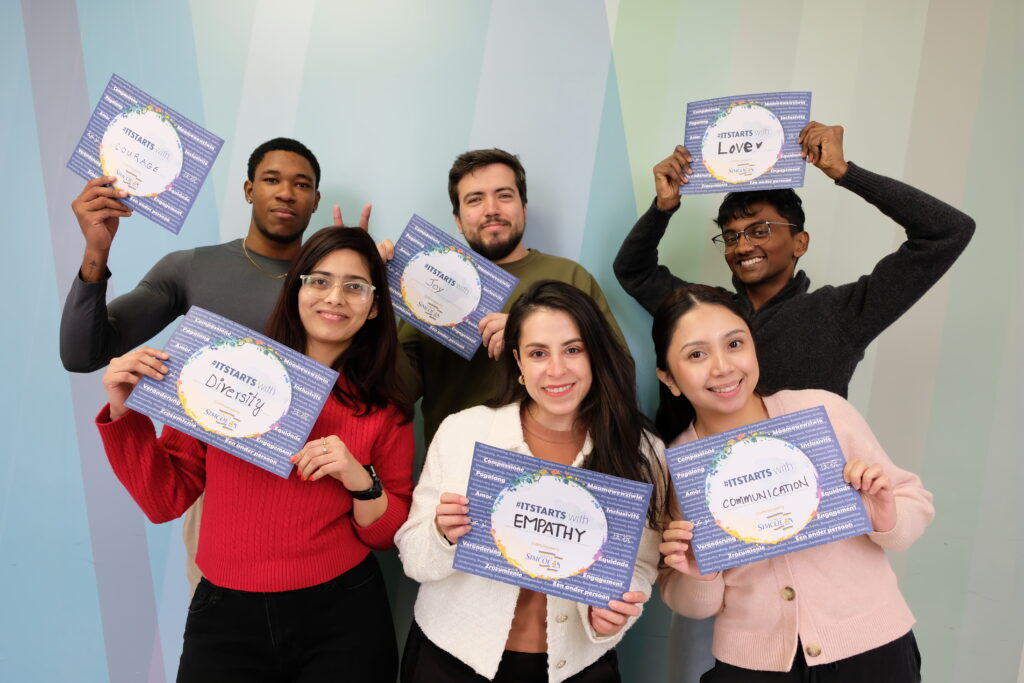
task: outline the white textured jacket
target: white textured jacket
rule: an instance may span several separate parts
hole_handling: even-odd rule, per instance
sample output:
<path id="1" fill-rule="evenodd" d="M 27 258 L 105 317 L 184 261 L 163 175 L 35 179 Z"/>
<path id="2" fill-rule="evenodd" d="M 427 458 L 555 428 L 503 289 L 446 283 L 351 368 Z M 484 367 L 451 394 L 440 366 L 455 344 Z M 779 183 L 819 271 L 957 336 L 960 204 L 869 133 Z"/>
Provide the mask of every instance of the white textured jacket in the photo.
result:
<path id="1" fill-rule="evenodd" d="M 495 409 L 479 406 L 449 416 L 441 424 L 430 447 L 414 494 L 409 518 L 394 537 L 406 574 L 421 584 L 414 610 L 415 618 L 425 635 L 436 645 L 458 658 L 484 677 L 495 677 L 510 629 L 520 588 L 452 569 L 455 551 L 435 526 L 435 510 L 442 492 L 466 493 L 475 442 L 530 455 L 521 427 L 519 403 Z M 635 618 L 615 636 L 600 636 L 590 626 L 587 605 L 560 598 L 547 596 L 547 633 L 549 682 L 561 682 L 590 665 L 618 643 Z M 659 534 L 646 526 L 640 544 L 630 589 L 650 594 L 657 574 Z M 572 465 L 581 468 L 592 447 L 589 436 Z M 651 435 L 656 452 L 646 456 L 663 459 L 661 442 Z"/>

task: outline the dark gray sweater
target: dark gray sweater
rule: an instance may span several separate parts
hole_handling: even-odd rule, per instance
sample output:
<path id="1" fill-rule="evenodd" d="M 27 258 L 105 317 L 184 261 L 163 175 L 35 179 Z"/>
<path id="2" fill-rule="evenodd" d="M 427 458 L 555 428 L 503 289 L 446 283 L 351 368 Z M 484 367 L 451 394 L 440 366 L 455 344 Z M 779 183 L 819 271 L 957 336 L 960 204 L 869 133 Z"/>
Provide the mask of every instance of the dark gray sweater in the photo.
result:
<path id="1" fill-rule="evenodd" d="M 853 372 L 871 341 L 912 306 L 947 271 L 969 242 L 975 227 L 973 219 L 953 207 L 907 184 L 869 172 L 850 162 L 848 172 L 836 183 L 860 196 L 904 228 L 908 239 L 894 252 L 881 259 L 870 272 L 851 283 L 808 291 L 811 283 L 802 270 L 776 295 L 755 312 L 740 281 L 734 279 L 735 296 L 749 318 L 760 367 L 759 391 L 770 393 L 783 389 L 824 389 L 846 397 Z M 614 269 L 621 286 L 652 314 L 668 291 L 687 283 L 658 263 L 658 246 L 672 215 L 653 204 L 628 234 L 615 258 Z M 688 425 L 673 425 L 680 431 Z"/>
<path id="2" fill-rule="evenodd" d="M 107 279 L 94 283 L 86 283 L 76 276 L 66 300 L 60 327 L 60 356 L 65 369 L 72 372 L 90 372 L 106 366 L 112 358 L 123 354 L 148 341 L 195 304 L 257 331 L 263 330 L 278 296 L 283 280 L 270 278 L 256 269 L 246 258 L 239 239 L 222 244 L 172 252 L 158 261 L 133 290 L 106 304 Z M 286 272 L 290 262 L 251 255 L 268 274 L 274 275 Z"/>

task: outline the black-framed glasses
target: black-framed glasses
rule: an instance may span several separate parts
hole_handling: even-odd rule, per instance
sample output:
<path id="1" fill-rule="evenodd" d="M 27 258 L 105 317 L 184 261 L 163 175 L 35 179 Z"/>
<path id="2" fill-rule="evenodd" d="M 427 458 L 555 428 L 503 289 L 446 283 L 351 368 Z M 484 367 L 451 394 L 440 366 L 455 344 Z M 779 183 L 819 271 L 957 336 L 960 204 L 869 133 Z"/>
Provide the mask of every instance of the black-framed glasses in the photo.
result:
<path id="1" fill-rule="evenodd" d="M 369 300 L 376 287 L 366 282 L 356 280 L 344 281 L 324 274 L 305 274 L 299 276 L 304 286 L 322 293 L 330 292 L 336 287 L 340 287 L 344 297 L 349 300 L 364 303 Z"/>
<path id="2" fill-rule="evenodd" d="M 767 221 L 760 221 L 747 226 L 744 230 L 738 231 L 726 230 L 712 237 L 712 242 L 721 249 L 727 252 L 735 248 L 738 244 L 741 236 L 745 238 L 749 244 L 754 245 L 764 243 L 771 237 L 771 225 L 780 225 L 794 228 L 799 227 L 791 223 Z"/>

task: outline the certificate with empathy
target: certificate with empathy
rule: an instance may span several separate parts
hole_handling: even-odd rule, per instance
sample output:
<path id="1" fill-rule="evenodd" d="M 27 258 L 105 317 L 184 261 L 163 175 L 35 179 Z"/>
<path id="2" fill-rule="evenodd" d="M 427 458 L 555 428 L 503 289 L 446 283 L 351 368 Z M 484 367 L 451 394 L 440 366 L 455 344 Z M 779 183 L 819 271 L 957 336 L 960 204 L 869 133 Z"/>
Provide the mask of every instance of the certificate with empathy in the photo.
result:
<path id="1" fill-rule="evenodd" d="M 665 455 L 684 518 L 695 524 L 692 546 L 701 574 L 707 574 L 874 531 L 859 493 L 842 480 L 846 462 L 824 407 L 818 406 L 668 449 Z"/>
<path id="2" fill-rule="evenodd" d="M 168 340 L 165 350 L 171 358 L 163 363 L 170 369 L 162 381 L 143 377 L 126 401 L 128 407 L 282 477 L 288 478 L 293 466 L 289 459 L 306 444 L 309 435 L 337 378 L 338 373 L 283 345 L 234 322 L 194 305 Z"/>
<path id="3" fill-rule="evenodd" d="M 66 167 L 87 180 L 102 176 L 116 176 L 115 188 L 126 190 L 129 194 L 120 201 L 175 234 L 179 232 L 223 144 L 223 140 L 115 74 L 105 89 Z"/>
<path id="4" fill-rule="evenodd" d="M 462 571 L 601 608 L 629 591 L 640 538 L 644 529 L 652 485 L 572 467 L 477 443 L 474 451 L 467 493 L 472 530 L 458 540 L 453 567 Z"/>
<path id="5" fill-rule="evenodd" d="M 810 120 L 811 92 L 776 92 L 742 95 L 692 102 L 687 105 L 684 144 L 693 156 L 693 173 L 678 191 L 682 195 L 802 187 L 806 165 L 797 142 L 800 131 Z"/>
<path id="6" fill-rule="evenodd" d="M 478 330 L 479 321 L 489 313 L 500 311 L 518 284 L 519 280 L 417 215 L 413 215 L 396 244 L 394 257 L 387 265 L 389 287 L 396 313 L 407 322 L 467 360 L 471 359 L 481 345 L 481 336 Z"/>

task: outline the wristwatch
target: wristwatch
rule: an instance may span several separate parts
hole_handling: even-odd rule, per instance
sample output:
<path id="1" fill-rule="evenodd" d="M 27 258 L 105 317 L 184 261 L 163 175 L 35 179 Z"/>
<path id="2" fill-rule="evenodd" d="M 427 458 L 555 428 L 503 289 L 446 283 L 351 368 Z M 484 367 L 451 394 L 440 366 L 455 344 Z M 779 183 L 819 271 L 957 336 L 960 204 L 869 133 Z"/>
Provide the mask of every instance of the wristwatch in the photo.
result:
<path id="1" fill-rule="evenodd" d="M 349 491 L 350 495 L 357 500 L 373 500 L 379 498 L 383 493 L 382 485 L 380 480 L 372 465 L 364 465 L 364 469 L 368 472 L 372 480 L 372 484 L 370 488 L 360 491 Z"/>

